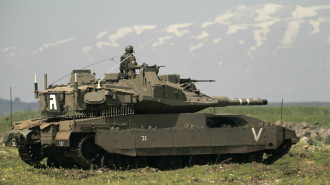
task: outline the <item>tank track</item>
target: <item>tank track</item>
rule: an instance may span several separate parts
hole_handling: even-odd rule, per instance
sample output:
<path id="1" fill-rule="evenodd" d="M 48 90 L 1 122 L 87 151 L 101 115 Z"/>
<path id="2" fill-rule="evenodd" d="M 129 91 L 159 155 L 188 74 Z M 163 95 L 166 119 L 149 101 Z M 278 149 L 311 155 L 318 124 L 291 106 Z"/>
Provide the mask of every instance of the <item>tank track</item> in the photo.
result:
<path id="1" fill-rule="evenodd" d="M 205 156 L 194 156 L 192 161 L 192 156 L 175 156 L 153 157 L 133 157 L 115 154 L 111 154 L 107 153 L 94 144 L 94 135 L 84 135 L 79 137 L 73 142 L 70 150 L 71 158 L 75 162 L 70 165 L 66 165 L 67 162 L 60 162 L 48 155 L 48 166 L 57 167 L 71 168 L 75 166 L 82 169 L 99 168 L 108 168 L 116 170 L 122 170 L 150 166 L 162 169 L 173 169 L 180 168 L 184 166 L 191 166 L 205 160 L 216 164 L 222 161 L 214 160 L 210 160 L 207 155 Z M 264 151 L 269 156 L 262 160 L 262 152 L 257 152 L 243 155 L 238 157 L 239 161 L 233 160 L 229 160 L 233 162 L 261 162 L 264 164 L 268 165 L 272 164 L 289 152 L 292 145 L 292 140 L 285 140 L 280 146 L 279 148 L 271 152 Z M 45 168 L 46 166 L 40 163 L 45 157 L 43 154 L 42 149 L 40 144 L 35 144 L 31 145 L 22 145 L 18 146 L 19 157 L 26 163 L 36 168 Z M 236 157 L 238 156 L 233 155 L 231 157 Z"/>
<path id="2" fill-rule="evenodd" d="M 146 167 L 148 164 L 148 158 L 146 157 L 136 157 L 126 156 L 117 154 L 113 154 L 105 153 L 101 158 L 100 163 L 100 167 L 104 168 L 108 168 L 114 170 L 122 170 L 138 168 Z"/>
<path id="3" fill-rule="evenodd" d="M 217 164 L 215 163 L 222 162 L 217 159 L 211 159 L 209 155 L 193 156 L 180 156 L 146 157 L 133 157 L 115 154 L 111 154 L 107 153 L 94 144 L 93 135 L 87 135 L 80 137 L 77 141 L 73 143 L 71 150 L 71 155 L 73 159 L 81 168 L 86 169 L 93 168 L 104 167 L 117 170 L 121 170 L 141 167 L 150 166 L 162 169 L 173 169 L 180 168 L 184 166 L 190 166 L 201 163 L 202 164 L 211 162 Z M 245 163 L 249 162 L 253 162 L 262 163 L 267 165 L 271 164 L 275 162 L 289 152 L 292 145 L 292 140 L 285 140 L 280 146 L 279 148 L 274 151 L 270 152 L 264 151 L 257 152 L 253 152 L 248 154 L 236 154 L 228 155 L 232 162 Z M 91 148 L 95 152 L 86 151 L 85 144 L 90 147 L 90 143 L 95 146 Z M 263 159 L 263 153 L 269 154 L 267 158 Z M 192 157 L 195 159 L 192 161 Z M 99 150 L 99 152 L 95 151 Z"/>
<path id="4" fill-rule="evenodd" d="M 40 163 L 40 161 L 41 161 L 45 158 L 42 153 L 41 146 L 40 144 L 34 144 L 32 145 L 22 145 L 18 146 L 18 150 L 20 158 L 26 163 L 36 168 L 43 168 L 47 167 L 45 165 Z"/>

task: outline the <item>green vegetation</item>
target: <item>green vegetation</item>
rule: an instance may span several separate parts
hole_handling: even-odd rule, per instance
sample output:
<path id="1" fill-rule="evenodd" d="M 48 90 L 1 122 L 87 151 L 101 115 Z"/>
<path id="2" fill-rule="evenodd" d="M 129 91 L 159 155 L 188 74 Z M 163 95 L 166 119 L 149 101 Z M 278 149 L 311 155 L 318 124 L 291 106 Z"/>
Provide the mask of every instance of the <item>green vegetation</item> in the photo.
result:
<path id="1" fill-rule="evenodd" d="M 31 110 L 38 110 L 39 108 L 39 102 L 29 102 L 31 103 L 21 101 L 17 96 L 12 102 L 12 110 L 13 112 L 17 112 Z M 1 99 L 0 97 L 0 117 L 5 115 L 10 114 L 10 100 Z"/>
<path id="2" fill-rule="evenodd" d="M 41 116 L 39 112 L 37 111 L 26 111 L 22 112 L 17 112 L 13 113 L 12 117 L 14 122 L 31 119 L 40 118 Z M 7 131 L 11 129 L 11 126 L 10 121 L 11 117 L 12 116 L 8 115 L 0 118 L 0 137 L 2 136 L 3 132 Z"/>
<path id="3" fill-rule="evenodd" d="M 306 122 L 312 124 L 318 122 L 319 124 L 318 126 L 330 127 L 330 106 L 325 107 L 283 107 L 283 123 L 288 121 L 293 122 Z M 246 115 L 273 123 L 281 119 L 281 107 L 217 107 L 215 110 L 216 113 L 232 113 Z M 208 108 L 201 111 L 202 112 L 210 113 L 214 113 L 214 109 L 215 108 Z"/>

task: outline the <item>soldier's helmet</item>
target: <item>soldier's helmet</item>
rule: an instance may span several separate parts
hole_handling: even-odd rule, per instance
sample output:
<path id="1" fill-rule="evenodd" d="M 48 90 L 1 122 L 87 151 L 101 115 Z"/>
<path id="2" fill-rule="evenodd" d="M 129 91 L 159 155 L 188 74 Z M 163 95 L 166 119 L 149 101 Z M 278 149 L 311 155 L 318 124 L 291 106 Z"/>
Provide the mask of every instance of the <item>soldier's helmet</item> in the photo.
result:
<path id="1" fill-rule="evenodd" d="M 134 49 L 133 51 L 133 46 L 131 45 L 127 45 L 125 48 L 125 52 L 128 53 L 133 53 Z"/>

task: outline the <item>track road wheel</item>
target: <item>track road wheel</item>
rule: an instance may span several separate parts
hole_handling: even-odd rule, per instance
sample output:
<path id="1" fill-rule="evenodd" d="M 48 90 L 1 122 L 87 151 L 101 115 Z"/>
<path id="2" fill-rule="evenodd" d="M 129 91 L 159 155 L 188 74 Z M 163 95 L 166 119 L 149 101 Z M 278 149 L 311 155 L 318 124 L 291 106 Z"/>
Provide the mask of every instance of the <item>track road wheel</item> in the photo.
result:
<path id="1" fill-rule="evenodd" d="M 57 161 L 55 157 L 51 156 L 52 157 L 48 157 L 47 160 L 47 166 L 50 167 L 59 168 L 60 166 L 59 162 Z"/>
<path id="2" fill-rule="evenodd" d="M 64 168 L 68 168 L 68 169 L 76 167 L 77 165 L 71 157 L 69 157 L 65 156 L 65 149 L 57 147 L 55 147 L 52 152 L 47 155 L 47 166 L 49 167 L 53 167 L 57 168 L 61 167 Z"/>
<path id="3" fill-rule="evenodd" d="M 46 166 L 40 163 L 40 161 L 41 161 L 45 158 L 43 154 L 42 148 L 40 142 L 39 144 L 25 145 L 18 146 L 18 150 L 20 158 L 26 163 L 36 168 L 43 168 Z"/>
<path id="4" fill-rule="evenodd" d="M 157 161 L 157 167 L 162 170 L 170 170 L 177 169 L 182 167 L 182 160 L 180 156 L 162 156 L 164 157 L 159 157 Z"/>
<path id="5" fill-rule="evenodd" d="M 110 168 L 108 169 L 114 170 L 118 168 L 117 164 L 118 160 L 117 156 L 115 155 L 117 154 L 111 154 L 108 153 L 104 154 L 101 158 L 101 167 L 104 168 Z"/>

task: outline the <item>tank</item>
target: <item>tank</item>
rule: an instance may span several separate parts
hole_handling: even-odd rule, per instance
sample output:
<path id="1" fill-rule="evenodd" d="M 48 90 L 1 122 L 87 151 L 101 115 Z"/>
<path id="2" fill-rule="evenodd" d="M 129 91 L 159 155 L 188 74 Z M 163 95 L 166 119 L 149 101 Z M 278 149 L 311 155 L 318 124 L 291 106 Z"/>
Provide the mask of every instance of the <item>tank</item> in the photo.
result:
<path id="1" fill-rule="evenodd" d="M 48 166 L 70 168 L 74 167 L 86 169 L 101 167 L 106 167 L 114 169 L 124 169 L 134 167 L 152 166 L 168 169 L 181 167 L 196 164 L 215 163 L 229 159 L 240 162 L 261 162 L 267 164 L 271 164 L 287 153 L 292 145 L 298 142 L 295 132 L 280 126 L 275 126 L 267 122 L 244 115 L 230 114 L 215 114 L 197 113 L 201 110 L 210 107 L 266 105 L 268 100 L 251 98 L 231 99 L 225 96 L 207 96 L 195 87 L 195 82 L 203 82 L 203 80 L 181 79 L 179 74 L 158 75 L 161 66 L 152 66 L 144 65 L 137 67 L 137 73 L 129 76 L 123 73 L 106 73 L 102 79 L 96 79 L 95 75 L 89 70 L 73 70 L 68 85 L 49 85 L 45 82 L 46 89 L 38 91 L 38 85 L 35 81 L 35 96 L 39 99 L 42 118 L 12 123 L 12 130 L 7 133 L 4 139 L 5 146 L 13 146 L 18 148 L 19 155 L 24 162 L 37 168 Z M 46 159 L 48 163 L 41 162 Z"/>

